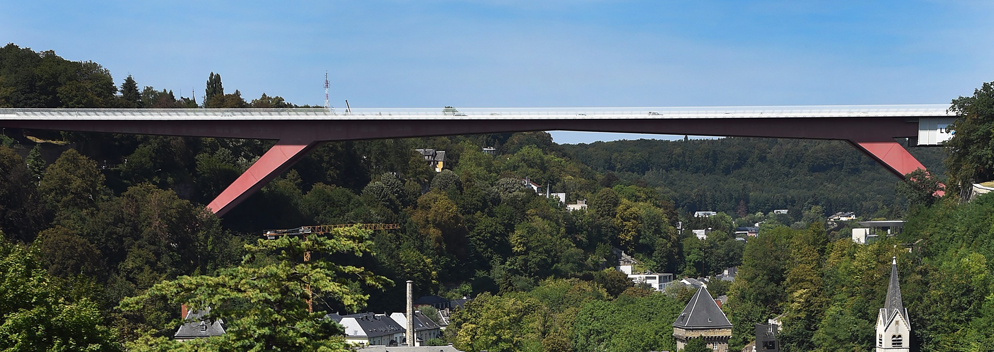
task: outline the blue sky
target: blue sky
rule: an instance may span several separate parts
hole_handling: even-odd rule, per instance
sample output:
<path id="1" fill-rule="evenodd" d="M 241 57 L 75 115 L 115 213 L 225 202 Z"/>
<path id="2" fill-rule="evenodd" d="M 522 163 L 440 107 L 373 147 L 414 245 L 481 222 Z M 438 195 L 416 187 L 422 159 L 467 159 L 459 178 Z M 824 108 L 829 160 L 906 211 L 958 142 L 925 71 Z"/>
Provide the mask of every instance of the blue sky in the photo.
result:
<path id="1" fill-rule="evenodd" d="M 342 106 L 347 98 L 353 107 L 436 107 L 667 106 L 945 103 L 958 96 L 971 94 L 982 82 L 994 80 L 994 21 L 994 1 L 563 1 L 263 1 L 128 1 L 76 2 L 33 0 L 0 3 L 0 39 L 39 51 L 49 49 L 70 60 L 94 60 L 110 70 L 118 84 L 130 73 L 142 87 L 148 85 L 201 99 L 209 72 L 221 73 L 226 91 L 240 90 L 247 100 L 265 93 L 299 104 L 323 105 L 325 70 L 331 78 L 331 105 Z M 556 142 L 570 143 L 638 136 L 556 132 Z"/>

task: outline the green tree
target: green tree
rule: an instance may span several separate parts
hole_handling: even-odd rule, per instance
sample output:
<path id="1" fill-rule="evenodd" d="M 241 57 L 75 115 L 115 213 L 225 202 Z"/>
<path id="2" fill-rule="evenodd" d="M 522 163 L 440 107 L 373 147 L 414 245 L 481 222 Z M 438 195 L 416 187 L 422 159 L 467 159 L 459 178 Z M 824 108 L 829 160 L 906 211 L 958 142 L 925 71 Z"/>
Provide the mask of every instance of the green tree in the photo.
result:
<path id="1" fill-rule="evenodd" d="M 13 150 L 0 145 L 0 231 L 5 231 L 9 238 L 21 242 L 29 242 L 33 240 L 39 230 L 44 227 L 45 215 L 43 204 L 35 187 L 37 180 L 32 177 L 31 172 L 17 153 Z"/>
<path id="2" fill-rule="evenodd" d="M 295 106 L 287 102 L 280 96 L 268 96 L 264 93 L 262 93 L 261 97 L 257 99 L 252 100 L 249 105 L 253 108 L 291 108 Z"/>
<path id="3" fill-rule="evenodd" d="M 921 206 L 931 206 L 938 199 L 936 193 L 943 190 L 943 186 L 937 178 L 932 176 L 922 169 L 918 169 L 906 175 L 904 180 L 897 185 L 897 192 L 907 198 L 911 209 Z"/>
<path id="4" fill-rule="evenodd" d="M 69 228 L 79 229 L 93 215 L 96 210 L 98 203 L 106 199 L 110 191 L 104 186 L 105 176 L 98 170 L 96 162 L 82 155 L 75 150 L 69 148 L 54 163 L 47 168 L 44 176 L 38 186 L 38 190 L 46 204 L 55 214 L 55 222 Z"/>
<path id="5" fill-rule="evenodd" d="M 233 94 L 226 94 L 214 95 L 209 101 L 209 108 L 245 108 L 249 107 L 248 103 L 242 97 L 240 91 L 236 90 Z"/>
<path id="6" fill-rule="evenodd" d="M 138 86 L 136 82 L 131 75 L 128 75 L 120 87 L 124 107 L 133 108 L 137 108 L 144 107 L 141 94 L 139 93 Z"/>
<path id="7" fill-rule="evenodd" d="M 470 302 L 462 309 L 455 312 L 452 316 L 450 325 L 446 331 L 455 347 L 460 350 L 476 352 L 484 350 L 496 352 L 525 351 L 539 351 L 543 349 L 540 341 L 533 338 L 541 330 L 543 315 L 546 311 L 539 301 L 531 297 L 505 296 L 493 296 L 488 293 L 483 293 Z"/>
<path id="8" fill-rule="evenodd" d="M 591 301 L 583 305 L 577 315 L 572 334 L 572 346 L 575 351 L 604 351 L 635 352 L 658 350 L 676 351 L 672 325 L 685 304 L 677 301 L 664 294 L 651 294 L 645 297 L 635 297 L 623 295 L 612 301 Z"/>
<path id="9" fill-rule="evenodd" d="M 127 346 L 136 351 L 175 350 L 257 351 L 283 350 L 334 351 L 347 350 L 341 327 L 324 317 L 323 312 L 309 312 L 307 300 L 339 305 L 350 311 L 356 311 L 364 305 L 369 296 L 361 291 L 358 287 L 380 288 L 392 282 L 361 267 L 339 264 L 326 256 L 333 255 L 361 256 L 370 252 L 369 232 L 353 226 L 328 236 L 310 235 L 306 237 L 285 236 L 274 240 L 261 239 L 255 244 L 245 246 L 249 254 L 245 256 L 241 266 L 219 270 L 216 276 L 182 276 L 173 280 L 158 283 L 140 295 L 124 299 L 118 307 L 127 312 L 135 312 L 153 300 L 164 300 L 175 306 L 187 304 L 193 309 L 211 308 L 210 319 L 224 319 L 227 323 L 226 335 L 186 343 L 177 342 L 166 337 L 145 336 Z M 311 260 L 303 261 L 304 255 L 309 252 Z"/>
<path id="10" fill-rule="evenodd" d="M 220 74 L 216 74 L 211 72 L 207 81 L 206 86 L 204 102 L 204 107 L 212 108 L 215 107 L 210 104 L 215 96 L 223 96 L 224 94 L 223 84 L 222 83 Z"/>
<path id="11" fill-rule="evenodd" d="M 103 256 L 95 246 L 84 238 L 61 226 L 57 226 L 41 232 L 34 244 L 38 247 L 41 261 L 45 265 L 49 274 L 58 277 L 72 277 L 78 275 L 84 275 L 92 277 L 100 276 L 106 272 L 103 262 Z"/>
<path id="12" fill-rule="evenodd" d="M 8 243 L 0 237 L 0 269 L 0 296 L 4 297 L 0 302 L 0 316 L 4 317 L 0 330 L 0 349 L 8 351 L 120 351 L 113 331 L 104 324 L 102 315 L 95 303 L 86 298 L 71 297 L 50 280 L 41 264 L 37 259 L 37 252 L 22 246 Z"/>
<path id="13" fill-rule="evenodd" d="M 31 150 L 27 156 L 26 162 L 28 167 L 31 172 L 32 178 L 36 181 L 40 181 L 44 173 L 46 165 L 44 160 L 41 154 L 41 144 L 36 144 Z"/>
<path id="14" fill-rule="evenodd" d="M 61 107 L 74 108 L 85 108 L 110 107 L 114 105 L 115 94 L 117 89 L 113 82 L 110 72 L 95 62 L 86 62 L 69 62 L 65 64 L 70 69 L 68 76 L 62 79 L 69 79 L 56 89 L 58 98 L 61 103 Z"/>
<path id="15" fill-rule="evenodd" d="M 953 133 L 953 137 L 944 144 L 949 155 L 946 161 L 946 168 L 954 191 L 959 191 L 961 197 L 967 197 L 972 183 L 988 181 L 994 179 L 994 82 L 986 82 L 980 89 L 976 89 L 973 96 L 957 98 L 953 100 L 950 109 L 958 115 L 957 120 L 947 128 Z"/>

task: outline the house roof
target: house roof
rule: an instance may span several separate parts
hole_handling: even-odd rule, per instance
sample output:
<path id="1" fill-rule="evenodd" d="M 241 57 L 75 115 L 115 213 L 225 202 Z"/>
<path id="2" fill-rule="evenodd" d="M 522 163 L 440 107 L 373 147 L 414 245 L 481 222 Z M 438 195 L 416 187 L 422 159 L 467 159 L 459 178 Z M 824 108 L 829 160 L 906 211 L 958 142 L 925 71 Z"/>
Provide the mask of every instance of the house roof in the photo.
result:
<path id="1" fill-rule="evenodd" d="M 470 299 L 466 297 L 463 297 L 463 298 L 451 300 L 449 302 L 449 306 L 451 309 L 462 308 Z"/>
<path id="2" fill-rule="evenodd" d="M 419 311 L 415 311 L 414 314 L 413 327 L 416 332 L 440 329 L 439 325 L 434 322 L 423 313 Z M 390 316 L 397 324 L 406 329 L 407 320 L 405 314 L 400 312 L 393 312 Z"/>
<path id="3" fill-rule="evenodd" d="M 705 287 L 701 287 L 695 294 L 673 324 L 673 327 L 687 329 L 715 329 L 732 328 L 732 325 L 725 315 L 718 306 Z"/>
<path id="4" fill-rule="evenodd" d="M 187 322 L 180 326 L 174 335 L 174 338 L 179 339 L 203 338 L 223 335 L 225 332 L 222 319 L 218 319 L 212 322 L 203 318 L 211 313 L 209 307 L 204 310 L 192 310 L 188 312 L 186 317 L 184 318 Z"/>
<path id="5" fill-rule="evenodd" d="M 371 338 L 376 337 L 389 335 L 406 332 L 405 328 L 399 324 L 390 317 L 383 314 L 378 314 L 367 312 L 341 316 L 336 313 L 326 315 L 326 318 L 332 319 L 341 324 L 343 320 L 350 319 L 354 319 L 362 330 L 364 336 Z"/>

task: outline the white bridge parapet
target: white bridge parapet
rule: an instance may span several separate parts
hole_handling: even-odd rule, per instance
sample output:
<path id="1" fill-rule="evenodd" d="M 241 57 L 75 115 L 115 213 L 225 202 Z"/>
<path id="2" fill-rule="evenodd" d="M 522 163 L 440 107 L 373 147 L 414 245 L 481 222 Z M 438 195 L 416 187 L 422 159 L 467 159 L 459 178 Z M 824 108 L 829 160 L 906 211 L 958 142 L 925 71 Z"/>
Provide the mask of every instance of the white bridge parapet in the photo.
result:
<path id="1" fill-rule="evenodd" d="M 393 120 L 410 119 L 433 120 L 455 120 L 478 119 L 505 120 L 528 119 L 536 120 L 557 119 L 711 119 L 746 118 L 865 118 L 888 117 L 931 118 L 955 118 L 955 114 L 948 111 L 948 104 L 914 104 L 910 105 L 833 105 L 664 107 L 560 107 L 538 108 L 378 108 L 329 109 L 317 108 L 257 109 L 9 109 L 0 109 L 0 120 L 216 120 Z"/>

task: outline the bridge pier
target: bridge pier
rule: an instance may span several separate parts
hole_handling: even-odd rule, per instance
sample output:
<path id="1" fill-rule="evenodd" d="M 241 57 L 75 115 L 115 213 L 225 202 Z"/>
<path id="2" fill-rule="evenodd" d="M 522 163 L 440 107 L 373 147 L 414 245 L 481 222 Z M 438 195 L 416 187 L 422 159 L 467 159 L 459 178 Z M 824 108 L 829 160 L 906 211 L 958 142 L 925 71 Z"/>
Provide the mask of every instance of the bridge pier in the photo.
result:
<path id="1" fill-rule="evenodd" d="M 320 142 L 310 139 L 295 140 L 281 139 L 254 163 L 208 205 L 208 208 L 218 216 L 222 216 L 288 169 Z"/>

